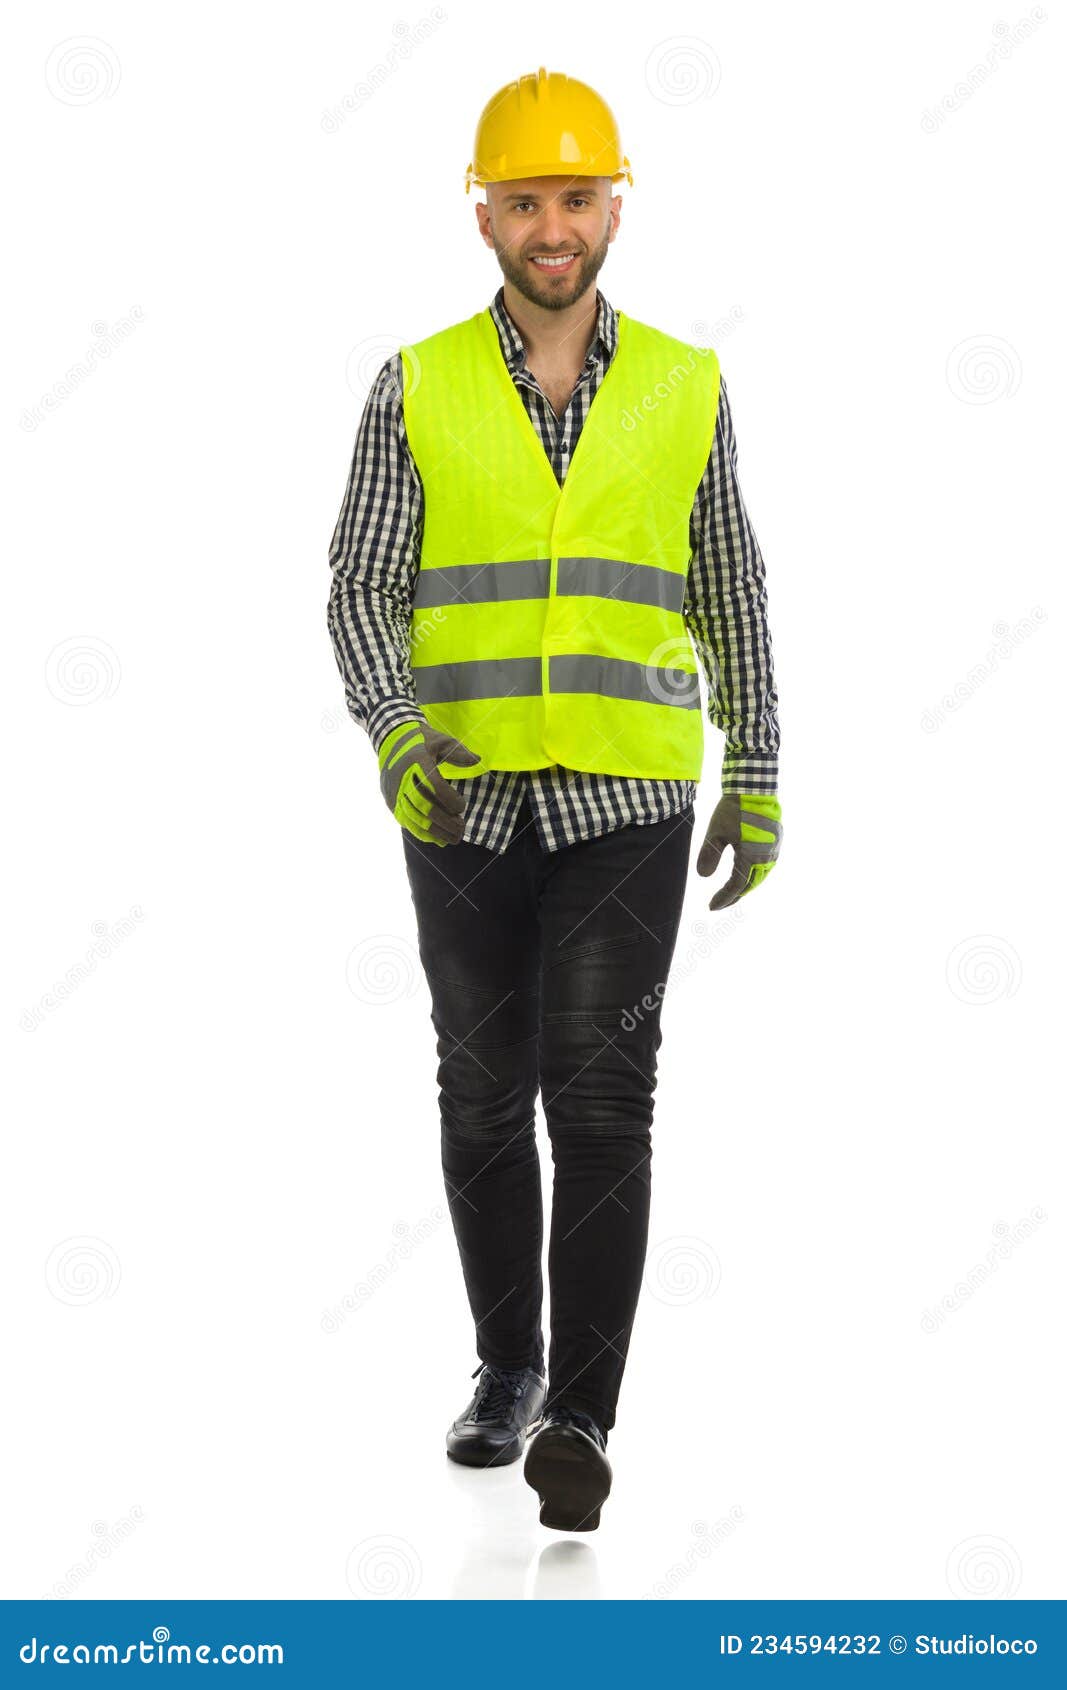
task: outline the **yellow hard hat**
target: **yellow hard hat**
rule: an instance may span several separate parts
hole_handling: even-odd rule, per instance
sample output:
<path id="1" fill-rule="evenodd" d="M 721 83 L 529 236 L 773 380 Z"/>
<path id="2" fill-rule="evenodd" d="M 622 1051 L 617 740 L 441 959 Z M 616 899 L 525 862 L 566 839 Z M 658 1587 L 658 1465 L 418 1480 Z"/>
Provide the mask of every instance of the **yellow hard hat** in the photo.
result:
<path id="1" fill-rule="evenodd" d="M 609 177 L 613 183 L 624 178 L 633 186 L 629 160 L 622 154 L 617 123 L 607 103 L 587 84 L 558 72 L 548 73 L 542 65 L 535 75 L 527 74 L 501 88 L 486 105 L 477 124 L 473 159 L 466 169 L 466 193 L 474 185 L 554 175 L 582 177 Z"/>

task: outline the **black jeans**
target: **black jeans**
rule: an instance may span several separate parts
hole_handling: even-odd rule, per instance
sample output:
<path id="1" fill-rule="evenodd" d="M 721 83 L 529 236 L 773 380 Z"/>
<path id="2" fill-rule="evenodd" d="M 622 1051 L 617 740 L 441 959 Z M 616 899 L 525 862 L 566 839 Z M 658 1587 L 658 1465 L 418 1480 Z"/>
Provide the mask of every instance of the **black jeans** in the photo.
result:
<path id="1" fill-rule="evenodd" d="M 541 1268 L 543 1229 L 540 1167 L 535 1136 L 535 1102 L 540 1089 L 554 1168 L 548 1262 L 551 1326 L 547 1400 L 586 1410 L 608 1430 L 613 1424 L 645 1262 L 650 1202 L 651 1129 L 662 1001 L 680 920 L 694 821 L 693 808 L 658 823 L 628 826 L 551 852 L 543 850 L 525 797 L 514 834 L 503 854 L 465 842 L 440 848 L 402 833 L 436 1037 L 444 1181 L 481 1360 L 507 1369 L 544 1368 Z"/>

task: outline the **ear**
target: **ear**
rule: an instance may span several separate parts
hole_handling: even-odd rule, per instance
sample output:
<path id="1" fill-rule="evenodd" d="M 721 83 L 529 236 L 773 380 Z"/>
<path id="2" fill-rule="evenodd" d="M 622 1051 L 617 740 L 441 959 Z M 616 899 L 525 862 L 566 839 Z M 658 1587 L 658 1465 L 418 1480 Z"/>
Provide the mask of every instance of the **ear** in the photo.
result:
<path id="1" fill-rule="evenodd" d="M 493 244 L 491 225 L 491 213 L 488 202 L 477 201 L 474 208 L 480 234 L 486 245 L 492 248 Z"/>

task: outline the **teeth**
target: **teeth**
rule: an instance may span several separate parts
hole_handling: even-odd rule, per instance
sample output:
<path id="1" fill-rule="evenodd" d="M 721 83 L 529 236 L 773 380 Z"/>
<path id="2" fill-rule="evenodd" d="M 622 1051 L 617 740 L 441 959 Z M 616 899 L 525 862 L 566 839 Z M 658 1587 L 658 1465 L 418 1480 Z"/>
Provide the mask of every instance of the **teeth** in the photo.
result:
<path id="1" fill-rule="evenodd" d="M 538 264 L 547 267 L 558 267 L 569 262 L 576 254 L 568 254 L 549 258 L 545 257 L 535 257 L 533 261 Z"/>

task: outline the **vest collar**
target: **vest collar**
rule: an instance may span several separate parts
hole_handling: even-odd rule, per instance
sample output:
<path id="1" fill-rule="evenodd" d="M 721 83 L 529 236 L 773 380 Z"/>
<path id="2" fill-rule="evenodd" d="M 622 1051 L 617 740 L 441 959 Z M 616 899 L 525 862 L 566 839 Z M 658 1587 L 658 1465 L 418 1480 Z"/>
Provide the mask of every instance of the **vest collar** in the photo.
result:
<path id="1" fill-rule="evenodd" d="M 566 500 L 569 489 L 574 485 L 576 468 L 584 465 L 590 449 L 589 440 L 606 408 L 620 378 L 618 356 L 614 357 L 598 387 L 575 447 L 564 483 L 560 486 L 529 414 L 508 368 L 496 333 L 494 312 L 491 307 L 476 314 L 472 320 L 480 331 L 497 386 L 501 389 L 500 404 L 514 416 L 527 451 L 533 454 L 538 473 L 556 501 Z M 626 325 L 623 312 L 614 312 L 616 338 Z"/>

